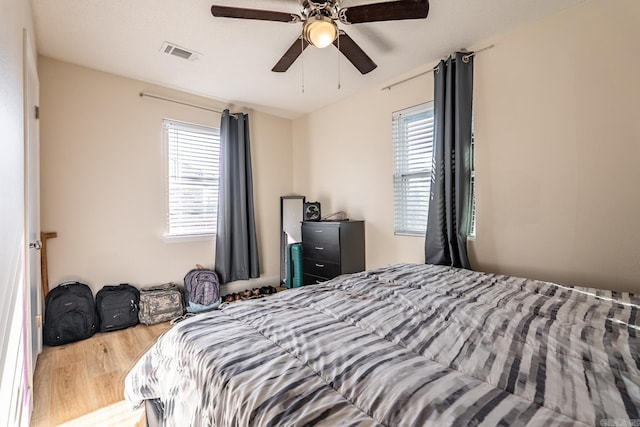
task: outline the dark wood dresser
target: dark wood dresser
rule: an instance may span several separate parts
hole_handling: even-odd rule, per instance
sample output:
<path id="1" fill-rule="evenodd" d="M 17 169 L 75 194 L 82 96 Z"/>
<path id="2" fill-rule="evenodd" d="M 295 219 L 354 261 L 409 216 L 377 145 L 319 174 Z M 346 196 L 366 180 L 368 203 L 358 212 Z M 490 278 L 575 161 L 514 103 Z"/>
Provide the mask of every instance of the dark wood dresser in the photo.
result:
<path id="1" fill-rule="evenodd" d="M 303 260 L 303 281 L 304 285 L 320 283 L 342 274 L 358 272 L 365 270 L 365 242 L 364 221 L 323 221 L 319 222 L 303 221 L 302 226 Z"/>

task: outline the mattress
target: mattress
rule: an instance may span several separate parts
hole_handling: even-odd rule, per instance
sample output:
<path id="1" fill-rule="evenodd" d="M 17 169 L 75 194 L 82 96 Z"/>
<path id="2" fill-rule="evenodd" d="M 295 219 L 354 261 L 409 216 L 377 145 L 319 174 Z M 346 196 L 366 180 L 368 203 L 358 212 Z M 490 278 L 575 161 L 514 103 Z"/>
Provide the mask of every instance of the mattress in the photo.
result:
<path id="1" fill-rule="evenodd" d="M 237 302 L 216 311 L 201 314 L 175 325 L 140 359 L 125 380 L 125 397 L 134 408 L 149 400 L 155 400 L 162 409 L 159 426 L 300 426 L 304 425 L 401 426 L 452 426 L 485 425 L 521 426 L 640 425 L 640 382 L 639 297 L 633 294 L 578 287 L 432 265 L 400 264 L 339 277 L 325 283 L 286 291 L 262 299 Z"/>

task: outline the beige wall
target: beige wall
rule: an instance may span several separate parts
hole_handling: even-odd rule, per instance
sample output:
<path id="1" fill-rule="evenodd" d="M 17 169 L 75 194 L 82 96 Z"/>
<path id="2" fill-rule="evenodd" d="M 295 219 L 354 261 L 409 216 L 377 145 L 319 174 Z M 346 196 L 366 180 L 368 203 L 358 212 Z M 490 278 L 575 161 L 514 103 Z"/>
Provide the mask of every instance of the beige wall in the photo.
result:
<path id="1" fill-rule="evenodd" d="M 637 172 L 640 161 L 640 129 L 636 123 L 640 106 L 640 57 L 636 54 L 640 31 L 640 2 L 633 0 L 600 1 L 591 0 L 554 16 L 496 39 L 477 45 L 476 49 L 495 42 L 495 48 L 477 55 L 475 69 L 475 102 L 477 210 L 477 239 L 470 243 L 472 263 L 476 269 L 598 287 L 640 291 L 640 195 Z M 423 262 L 423 238 L 393 236 L 391 112 L 433 99 L 431 73 L 385 91 L 373 88 L 294 122 L 294 190 L 322 203 L 323 213 L 345 209 L 351 218 L 366 219 L 367 268 L 398 262 Z"/>
<path id="2" fill-rule="evenodd" d="M 636 189 L 635 169 L 640 159 L 640 132 L 632 120 L 640 109 L 640 95 L 636 78 L 640 69 L 635 43 L 639 38 L 640 3 L 633 0 L 617 0 L 613 3 L 591 0 L 547 19 L 474 47 L 495 43 L 495 48 L 476 56 L 475 95 L 477 210 L 477 239 L 469 244 L 473 264 L 476 269 L 614 289 L 640 289 L 640 229 L 635 222 L 640 215 L 640 194 Z M 41 57 L 42 210 L 43 230 L 58 231 L 60 237 L 50 241 L 50 276 L 53 283 L 75 278 L 87 281 L 96 289 L 107 283 L 129 282 L 144 285 L 180 279 L 195 262 L 213 266 L 213 242 L 167 243 L 160 238 L 164 228 L 163 166 L 160 123 L 163 117 L 216 126 L 219 115 L 136 96 L 141 89 L 220 108 L 216 102 Z M 423 262 L 423 238 L 393 235 L 392 156 L 390 138 L 392 112 L 433 99 L 431 74 L 427 74 L 386 91 L 377 86 L 293 122 L 252 111 L 251 117 L 255 194 L 263 276 L 278 276 L 278 248 L 279 196 L 295 192 L 322 203 L 323 214 L 344 209 L 351 218 L 366 220 L 367 268 L 398 262 Z M 434 63 L 387 83 L 430 69 Z"/>
<path id="3" fill-rule="evenodd" d="M 39 57 L 39 68 L 41 88 L 42 214 L 42 230 L 58 232 L 58 237 L 48 242 L 50 280 L 53 286 L 61 281 L 78 279 L 91 285 L 95 291 L 107 284 L 128 283 L 143 286 L 171 281 L 179 282 L 195 263 L 214 267 L 214 239 L 170 244 L 162 238 L 165 228 L 165 200 L 162 119 L 166 118 L 218 127 L 220 114 L 138 96 L 142 90 L 219 109 L 227 107 L 214 101 L 46 58 Z M 292 191 L 291 121 L 256 112 L 250 112 L 257 226 L 260 246 L 261 272 L 265 280 L 276 280 L 279 275 L 279 196 Z"/>
<path id="4" fill-rule="evenodd" d="M 640 131 L 636 121 L 640 110 L 640 60 L 637 43 L 640 38 L 640 2 L 629 0 L 606 2 L 592 0 L 498 41 L 496 48 L 478 57 L 476 80 L 476 126 L 479 144 L 477 156 L 478 179 L 478 237 L 475 243 L 476 263 L 486 269 L 572 283 L 640 291 L 640 229 L 637 225 L 640 209 L 637 168 L 640 161 Z"/>
<path id="5" fill-rule="evenodd" d="M 392 192 L 393 160 L 391 141 L 391 113 L 432 99 L 433 85 L 431 79 L 415 79 L 390 91 L 373 88 L 334 105 L 294 121 L 294 192 L 306 195 L 307 200 L 317 200 L 321 202 L 322 215 L 343 210 L 352 219 L 365 219 L 366 267 L 372 268 L 396 262 L 424 262 L 423 249 L 424 239 L 412 236 L 393 236 L 393 196 Z"/>

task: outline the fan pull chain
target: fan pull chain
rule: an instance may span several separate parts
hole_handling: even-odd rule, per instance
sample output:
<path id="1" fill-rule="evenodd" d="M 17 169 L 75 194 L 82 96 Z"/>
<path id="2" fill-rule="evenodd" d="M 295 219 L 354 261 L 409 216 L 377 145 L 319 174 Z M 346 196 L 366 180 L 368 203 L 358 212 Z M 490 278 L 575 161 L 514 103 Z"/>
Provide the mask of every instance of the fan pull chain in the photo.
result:
<path id="1" fill-rule="evenodd" d="M 341 54 L 340 47 L 340 32 L 338 32 L 337 44 L 338 50 L 337 48 L 338 58 L 338 82 L 337 89 L 339 90 L 341 89 L 341 85 L 340 60 L 340 52 Z"/>
<path id="2" fill-rule="evenodd" d="M 303 95 L 305 91 L 304 86 L 304 47 L 305 49 L 304 42 L 304 37 L 300 37 L 301 43 L 301 79 L 302 79 L 301 84 L 301 88 Z"/>

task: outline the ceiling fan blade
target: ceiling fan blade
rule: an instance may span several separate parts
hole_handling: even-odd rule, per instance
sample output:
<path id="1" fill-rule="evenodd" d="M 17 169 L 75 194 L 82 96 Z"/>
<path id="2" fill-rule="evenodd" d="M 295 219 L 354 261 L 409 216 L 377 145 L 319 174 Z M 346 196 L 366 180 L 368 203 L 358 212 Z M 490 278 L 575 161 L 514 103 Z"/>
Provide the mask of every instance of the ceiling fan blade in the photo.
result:
<path id="1" fill-rule="evenodd" d="M 366 74 L 374 70 L 377 66 L 373 61 L 350 37 L 344 31 L 340 31 L 339 36 L 333 43 L 342 53 L 362 74 Z"/>
<path id="2" fill-rule="evenodd" d="M 272 69 L 273 72 L 286 72 L 301 54 L 302 52 L 309 44 L 301 35 L 291 46 L 285 53 Z"/>
<path id="3" fill-rule="evenodd" d="M 342 8 L 340 12 L 340 20 L 346 24 L 353 24 L 369 22 L 398 20 L 417 19 L 422 19 L 427 17 L 429 9 L 429 0 L 403 0 L 399 1 L 385 2 Z"/>
<path id="4" fill-rule="evenodd" d="M 298 22 L 302 19 L 297 15 L 289 13 L 264 10 L 250 9 L 231 7 L 226 6 L 212 5 L 211 10 L 212 16 L 219 17 L 247 19 L 286 22 Z"/>

